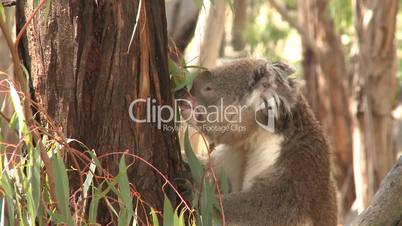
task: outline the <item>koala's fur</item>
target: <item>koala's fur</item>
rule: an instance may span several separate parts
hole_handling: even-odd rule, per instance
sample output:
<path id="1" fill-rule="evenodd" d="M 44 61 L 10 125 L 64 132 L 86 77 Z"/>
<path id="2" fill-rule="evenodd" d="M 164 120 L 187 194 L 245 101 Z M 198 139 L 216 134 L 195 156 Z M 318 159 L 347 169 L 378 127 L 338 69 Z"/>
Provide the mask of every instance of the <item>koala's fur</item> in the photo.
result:
<path id="1" fill-rule="evenodd" d="M 330 161 L 329 146 L 323 132 L 302 95 L 297 81 L 287 76 L 293 72 L 287 65 L 279 62 L 271 63 L 264 60 L 240 59 L 201 73 L 196 79 L 190 95 L 185 97 L 196 106 L 209 106 L 218 105 L 221 98 L 224 106 L 232 105 L 237 106 L 244 106 L 241 122 L 236 122 L 237 126 L 242 126 L 247 129 L 243 131 L 215 131 L 207 130 L 205 126 L 226 126 L 229 122 L 203 122 L 191 120 L 191 124 L 198 127 L 217 147 L 212 153 L 213 163 L 216 168 L 223 167 L 229 179 L 231 186 L 231 192 L 224 200 L 224 213 L 229 225 L 245 225 L 256 226 L 260 225 L 275 226 L 335 226 L 337 222 L 335 189 L 330 178 Z M 256 121 L 267 125 L 268 106 L 260 110 L 261 103 L 267 103 L 268 98 L 274 100 L 275 107 L 270 112 L 274 114 L 275 130 L 270 132 L 258 125 Z M 189 109 L 181 111 L 184 116 L 189 114 Z M 234 115 L 232 119 L 239 117 Z"/>

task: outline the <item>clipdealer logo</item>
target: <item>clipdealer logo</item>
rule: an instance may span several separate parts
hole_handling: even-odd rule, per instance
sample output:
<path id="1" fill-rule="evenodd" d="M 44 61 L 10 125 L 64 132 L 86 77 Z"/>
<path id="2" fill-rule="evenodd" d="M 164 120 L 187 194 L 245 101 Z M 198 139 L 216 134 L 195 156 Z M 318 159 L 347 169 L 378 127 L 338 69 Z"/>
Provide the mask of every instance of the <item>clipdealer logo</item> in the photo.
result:
<path id="1" fill-rule="evenodd" d="M 136 123 L 156 123 L 157 128 L 170 131 L 179 129 L 170 127 L 186 122 L 193 125 L 192 121 L 199 125 L 208 123 L 211 125 L 204 128 L 205 130 L 226 132 L 235 130 L 240 131 L 242 130 L 240 126 L 243 119 L 243 114 L 246 109 L 252 107 L 245 105 L 229 105 L 225 106 L 222 99 L 220 100 L 218 105 L 205 106 L 199 105 L 194 106 L 192 102 L 186 99 L 175 99 L 173 106 L 167 105 L 159 105 L 155 99 L 151 98 L 142 98 L 134 100 L 130 103 L 128 111 L 131 120 Z M 270 132 L 275 132 L 275 118 L 277 111 L 275 101 L 272 97 L 266 101 L 262 99 L 261 103 L 253 107 L 254 111 L 254 117 L 257 124 L 262 128 Z M 186 117 L 183 113 L 180 118 L 178 110 L 176 111 L 181 104 L 186 104 L 188 113 Z M 142 119 L 135 115 L 136 108 L 141 107 L 145 107 L 145 114 Z M 266 112 L 263 116 L 266 116 L 266 124 L 257 120 L 257 112 Z M 217 126 L 216 123 L 223 123 L 227 125 Z"/>

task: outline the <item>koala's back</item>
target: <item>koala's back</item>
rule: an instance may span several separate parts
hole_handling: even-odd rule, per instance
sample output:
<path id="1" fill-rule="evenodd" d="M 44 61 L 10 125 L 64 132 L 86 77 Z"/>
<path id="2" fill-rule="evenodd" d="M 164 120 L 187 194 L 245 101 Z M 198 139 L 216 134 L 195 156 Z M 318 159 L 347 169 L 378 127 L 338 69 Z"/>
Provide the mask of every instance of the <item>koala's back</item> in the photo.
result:
<path id="1" fill-rule="evenodd" d="M 337 224 L 335 188 L 332 182 L 328 177 L 324 177 L 308 170 L 304 171 L 294 172 L 296 169 L 286 169 L 275 171 L 271 169 L 267 170 L 266 174 L 259 177 L 250 189 L 243 191 L 229 194 L 224 200 L 224 212 L 229 226 L 258 226 L 256 225 L 272 226 L 336 226 Z M 302 157 L 300 161 L 306 163 Z"/>
<path id="2" fill-rule="evenodd" d="M 318 123 L 314 118 L 303 98 L 301 98 L 295 109 L 293 118 L 282 133 L 285 137 L 280 151 L 280 155 L 273 166 L 268 168 L 255 179 L 252 187 L 243 191 L 229 194 L 224 201 L 224 210 L 228 225 L 244 226 L 249 225 L 255 226 L 259 225 L 270 226 L 337 226 L 337 211 L 334 185 L 330 178 L 329 145 Z"/>
<path id="3" fill-rule="evenodd" d="M 316 209 L 311 209 L 311 202 L 302 199 L 308 198 L 297 193 L 292 187 L 285 187 L 285 185 L 275 185 L 258 189 L 252 189 L 248 191 L 230 194 L 224 201 L 224 207 L 225 217 L 229 226 L 316 226 L 336 226 L 337 222 L 336 217 L 336 207 L 334 207 L 335 197 L 332 193 L 327 193 L 328 205 L 322 205 L 322 208 Z M 313 214 L 311 211 L 315 211 Z"/>
<path id="4" fill-rule="evenodd" d="M 245 111 L 237 115 L 239 120 L 231 120 L 219 121 L 209 120 L 189 121 L 200 128 L 232 126 L 233 122 L 238 126 L 247 128 L 243 131 L 201 130 L 208 138 L 211 143 L 227 146 L 217 155 L 220 160 L 213 163 L 217 169 L 221 163 L 231 183 L 233 193 L 224 199 L 224 212 L 228 225 L 249 226 L 265 225 L 270 226 L 335 226 L 337 221 L 335 190 L 330 178 L 329 147 L 323 132 L 314 117 L 299 88 L 298 82 L 288 76 L 294 71 L 286 65 L 279 62 L 270 63 L 265 61 L 248 59 L 242 59 L 214 69 L 205 71 L 196 78 L 190 95 L 186 95 L 190 102 L 208 109 L 212 106 L 235 106 L 246 107 Z M 184 113 L 189 113 L 188 108 L 183 107 Z M 222 107 L 219 113 L 224 112 Z"/>

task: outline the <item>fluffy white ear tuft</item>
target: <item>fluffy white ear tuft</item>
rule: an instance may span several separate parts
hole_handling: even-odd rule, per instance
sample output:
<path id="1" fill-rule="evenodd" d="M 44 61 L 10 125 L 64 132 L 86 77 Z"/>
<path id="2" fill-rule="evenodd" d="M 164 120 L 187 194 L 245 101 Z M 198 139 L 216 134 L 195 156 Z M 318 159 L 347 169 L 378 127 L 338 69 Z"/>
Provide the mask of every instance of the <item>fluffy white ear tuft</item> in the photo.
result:
<path id="1" fill-rule="evenodd" d="M 278 62 L 268 63 L 266 66 L 266 71 L 273 75 L 276 75 L 280 77 L 280 79 L 285 80 L 286 80 L 287 77 L 295 72 L 295 70 L 293 69 L 288 65 L 284 63 L 277 61 Z"/>

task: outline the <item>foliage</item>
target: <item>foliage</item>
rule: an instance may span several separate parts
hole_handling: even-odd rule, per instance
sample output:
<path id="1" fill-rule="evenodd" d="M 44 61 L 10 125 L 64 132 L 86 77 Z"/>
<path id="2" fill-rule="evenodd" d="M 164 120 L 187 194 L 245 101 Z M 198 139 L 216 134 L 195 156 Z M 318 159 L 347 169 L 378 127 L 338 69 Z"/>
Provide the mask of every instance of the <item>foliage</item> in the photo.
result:
<path id="1" fill-rule="evenodd" d="M 101 160 L 107 156 L 97 156 L 95 150 L 91 150 L 78 141 L 66 138 L 56 125 L 37 104 L 32 102 L 26 92 L 27 86 L 18 91 L 19 86 L 8 80 L 1 80 L 0 88 L 6 97 L 1 104 L 0 123 L 8 125 L 9 129 L 0 131 L 0 169 L 2 173 L 0 177 L 0 197 L 1 225 L 77 225 L 96 224 L 98 209 L 101 202 L 106 202 L 109 209 L 117 220 L 117 225 L 136 225 L 140 223 L 137 214 L 138 209 L 149 209 L 149 219 L 145 219 L 148 224 L 159 225 L 159 219 L 163 218 L 163 225 L 195 225 L 196 220 L 202 225 L 212 225 L 212 222 L 219 222 L 213 216 L 215 202 L 215 197 L 212 183 L 202 176 L 197 183 L 201 188 L 192 204 L 198 206 L 203 216 L 196 215 L 173 186 L 159 170 L 140 157 L 126 152 L 107 153 L 111 155 L 120 155 L 119 171 L 116 176 L 112 176 L 101 166 Z M 136 191 L 134 185 L 129 182 L 127 175 L 127 169 L 133 165 L 126 166 L 126 156 L 137 159 L 147 164 L 151 170 L 155 170 L 176 193 L 182 201 L 177 208 L 173 207 L 166 195 L 163 210 L 158 210 L 147 204 Z M 172 84 L 175 89 L 185 88 L 190 89 L 195 76 L 190 71 L 191 66 L 178 67 L 170 61 L 170 68 L 172 72 Z M 24 107 L 24 102 L 30 102 L 43 117 L 41 125 L 26 117 L 29 113 Z M 78 172 L 82 186 L 76 190 L 70 190 L 70 183 L 67 172 L 74 171 Z M 35 15 L 43 5 L 47 18 L 51 6 L 51 1 L 37 0 L 35 9 L 27 23 L 33 19 Z M 83 165 L 66 166 L 65 162 L 66 156 L 73 156 Z M 198 175 L 203 174 L 203 170 L 197 159 L 193 158 L 189 166 L 198 165 Z M 6 139 L 11 135 L 17 138 L 17 143 L 10 142 Z M 0 4 L 0 19 L 4 21 L 4 10 Z M 26 24 L 18 36 L 16 42 L 17 44 L 26 28 Z M 191 146 L 187 145 L 185 150 L 189 157 L 191 152 Z M 71 147 L 80 147 L 83 153 Z M 6 117 L 9 111 L 13 112 L 11 117 Z M 2 75 L 9 77 L 6 72 L 0 71 Z M 16 45 L 9 45 L 10 49 L 14 49 Z M 29 72 L 25 69 L 26 77 Z"/>
<path id="2" fill-rule="evenodd" d="M 96 223 L 98 205 L 102 199 L 111 202 L 109 197 L 117 197 L 117 203 L 108 206 L 118 219 L 117 225 L 137 224 L 136 212 L 138 208 L 144 208 L 145 202 L 133 207 L 133 200 L 141 200 L 127 177 L 127 168 L 125 157 L 128 153 L 114 153 L 122 156 L 119 165 L 119 173 L 114 177 L 104 177 L 105 172 L 100 163 L 105 156 L 96 156 L 95 150 L 90 150 L 78 141 L 65 138 L 57 129 L 51 128 L 52 122 L 48 119 L 47 127 L 36 126 L 29 128 L 24 115 L 22 102 L 25 97 L 16 89 L 14 83 L 4 79 L 0 84 L 2 90 L 8 89 L 8 94 L 13 105 L 13 116 L 9 119 L 2 113 L 1 121 L 9 124 L 10 128 L 18 138 L 19 144 L 6 143 L 4 131 L 0 135 L 0 169 L 2 173 L 0 177 L 0 193 L 1 213 L 7 215 L 2 217 L 4 225 L 37 225 L 52 224 L 79 225 Z M 217 185 L 207 174 L 211 174 L 210 169 L 205 170 L 193 152 L 186 131 L 185 151 L 195 182 L 196 191 L 193 195 L 192 206 L 199 210 L 198 215 L 188 208 L 174 208 L 165 194 L 163 214 L 150 206 L 149 221 L 154 225 L 159 225 L 159 218 L 163 216 L 163 225 L 182 226 L 186 222 L 192 225 L 220 225 L 218 217 L 215 213 L 215 208 L 220 209 L 222 200 L 216 200 L 215 189 L 220 190 L 220 186 L 227 192 L 228 188 L 227 180 L 223 179 L 221 185 Z M 84 182 L 82 188 L 71 192 L 67 172 L 73 170 L 66 167 L 63 160 L 67 154 L 73 154 L 84 163 L 85 167 L 79 172 Z M 51 167 L 47 166 L 40 154 L 40 148 L 44 148 L 51 161 Z M 74 142 L 86 150 L 84 155 L 69 146 Z M 51 185 L 49 173 L 53 174 L 56 179 L 55 188 Z M 39 131 L 41 138 L 36 140 L 32 131 Z M 52 168 L 53 172 L 47 172 L 45 168 Z M 220 171 L 221 178 L 225 179 L 224 173 Z M 5 109 L 6 100 L 0 108 Z M 84 207 L 89 201 L 89 208 Z M 54 197 L 52 193 L 54 188 Z"/>
<path id="3" fill-rule="evenodd" d="M 329 16 L 333 18 L 335 23 L 336 29 L 342 33 L 347 33 L 353 30 L 353 26 L 352 5 L 352 1 L 348 0 L 332 0 L 334 1 L 329 1 L 329 4 L 327 8 L 329 12 Z"/>
<path id="4" fill-rule="evenodd" d="M 165 194 L 163 210 L 147 206 L 128 179 L 126 170 L 133 165 L 126 165 L 126 156 L 134 157 L 142 161 L 144 160 L 127 152 L 110 153 L 121 156 L 118 175 L 111 177 L 105 177 L 106 172 L 100 163 L 105 156 L 97 156 L 95 151 L 88 148 L 78 141 L 66 138 L 54 124 L 50 118 L 45 119 L 45 125 L 29 124 L 24 111 L 24 101 L 30 101 L 18 85 L 8 80 L 1 80 L 0 91 L 7 96 L 0 104 L 0 123 L 8 126 L 8 131 L 0 130 L 0 225 L 49 225 L 59 224 L 74 225 L 95 224 L 100 201 L 113 202 L 108 207 L 118 220 L 117 225 L 140 224 L 137 214 L 137 209 L 145 207 L 150 210 L 148 214 L 148 224 L 157 225 L 161 224 L 178 226 L 187 224 L 194 225 L 219 225 L 224 223 L 224 215 L 216 215 L 215 210 L 222 210 L 222 196 L 230 190 L 224 171 L 214 172 L 210 165 L 203 166 L 195 155 L 190 144 L 187 130 L 184 142 L 184 150 L 194 181 L 194 191 L 190 205 L 195 208 L 191 210 L 183 200 L 178 207 L 174 207 Z M 285 46 L 289 44 L 287 40 L 294 35 L 293 31 L 264 0 L 250 0 L 250 7 L 248 19 L 248 26 L 245 36 L 252 54 L 261 55 L 272 60 L 283 57 Z M 351 0 L 333 0 L 329 2 L 328 13 L 334 20 L 337 31 L 341 33 L 345 40 L 351 40 L 354 34 Z M 169 60 L 169 68 L 172 76 L 171 85 L 173 92 L 183 88 L 191 89 L 195 76 L 194 70 L 202 70 L 203 68 L 186 65 L 186 62 L 175 63 Z M 64 161 L 67 155 L 75 155 L 85 166 L 79 173 L 84 182 L 81 188 L 75 191 L 70 190 L 67 171 L 77 170 L 67 167 Z M 400 91 L 402 88 L 402 45 L 400 40 L 397 45 L 399 66 L 398 75 Z M 46 19 L 50 12 L 52 1 L 34 0 L 37 7 L 44 5 Z M 295 17 L 296 0 L 286 0 L 285 4 L 291 14 Z M 352 41 L 343 41 L 347 55 L 352 56 Z M 169 186 L 173 187 L 171 183 L 147 161 L 151 170 L 156 170 Z M 17 139 L 17 143 L 8 142 L 9 130 Z M 2 5 L 0 3 L 0 21 L 6 19 Z M 84 155 L 73 148 L 72 144 L 77 145 L 85 150 Z M 203 0 L 194 0 L 198 6 L 203 7 Z M 9 117 L 7 109 L 11 108 L 13 113 Z M 233 1 L 227 0 L 232 8 Z M 46 162 L 45 157 L 49 158 L 51 162 Z M 0 71 L 2 75 L 7 73 Z"/>
<path id="5" fill-rule="evenodd" d="M 281 57 L 278 54 L 278 50 L 280 41 L 286 39 L 288 35 L 290 30 L 289 26 L 285 23 L 281 22 L 279 15 L 275 14 L 268 6 L 268 5 L 259 1 L 252 1 L 250 13 L 248 20 L 249 27 L 248 25 L 245 36 L 248 44 L 250 45 L 250 52 L 253 53 L 259 52 L 259 54 L 263 55 L 271 59 L 277 59 Z"/>
<path id="6" fill-rule="evenodd" d="M 137 217 L 137 210 L 151 210 L 145 220 L 149 224 L 158 225 L 158 218 L 164 218 L 165 225 L 169 225 L 170 219 L 174 219 L 171 225 L 182 225 L 186 222 L 194 222 L 193 210 L 187 205 L 172 184 L 159 170 L 140 157 L 126 152 L 117 152 L 97 157 L 95 150 L 91 150 L 77 140 L 68 139 L 47 115 L 40 106 L 29 99 L 27 87 L 21 86 L 22 82 L 16 79 L 16 84 L 11 81 L 5 79 L 0 81 L 0 91 L 4 97 L 0 103 L 0 124 L 9 126 L 8 128 L 0 127 L 0 198 L 0 225 L 79 225 L 96 224 L 98 206 L 102 202 L 106 202 L 110 211 L 117 220 L 117 225 L 136 225 L 140 223 L 145 224 Z M 129 182 L 127 171 L 132 165 L 127 166 L 125 160 L 127 156 L 138 159 L 154 170 L 165 180 L 165 184 L 172 188 L 181 199 L 180 207 L 173 211 L 169 200 L 165 197 L 165 204 L 163 210 L 157 210 L 145 202 L 136 191 L 134 185 Z M 112 176 L 101 166 L 101 160 L 111 155 L 120 155 L 119 171 L 116 176 Z M 76 190 L 70 190 L 70 183 L 67 172 L 76 171 L 79 175 L 79 180 L 83 182 L 80 188 Z M 35 122 L 27 109 L 25 103 L 31 104 L 43 118 L 41 124 Z M 0 18 L 2 32 L 9 36 L 8 30 L 4 28 L 4 16 L 3 9 L 0 3 Z M 38 6 L 30 17 L 32 19 L 37 11 L 46 3 L 46 11 L 51 3 L 42 0 L 36 2 Z M 82 164 L 75 163 L 72 167 L 65 165 L 66 156 L 72 156 Z M 9 43 L 10 50 L 15 52 L 16 44 Z M 12 77 L 5 72 L 0 71 L 1 76 Z M 79 147 L 84 153 L 71 147 Z M 20 61 L 13 56 L 14 63 Z M 10 141 L 10 137 L 15 137 L 16 141 Z M 18 36 L 22 35 L 26 26 L 22 30 Z M 132 206 L 134 202 L 138 202 L 136 206 Z M 27 79 L 21 75 L 20 79 Z"/>
<path id="7" fill-rule="evenodd" d="M 223 204 L 222 202 L 223 194 L 227 194 L 229 189 L 229 183 L 223 168 L 218 172 L 214 172 L 214 170 L 210 164 L 203 166 L 195 154 L 190 143 L 188 128 L 186 128 L 184 136 L 184 150 L 186 159 L 191 172 L 194 184 L 192 189 L 192 197 L 191 204 L 196 210 L 195 218 L 196 222 L 196 225 L 219 225 L 224 224 Z M 178 65 L 172 61 L 169 61 L 170 74 L 172 75 L 172 89 L 175 91 L 184 88 L 189 91 L 193 84 L 197 70 L 204 70 L 204 68 L 195 66 L 189 66 L 184 62 L 180 63 L 184 66 Z M 220 216 L 216 214 L 215 209 L 221 210 L 221 214 Z M 219 172 L 219 181 L 216 177 Z M 218 193 L 217 198 L 214 194 Z M 189 70 L 190 69 L 195 69 L 195 71 Z"/>
<path id="8" fill-rule="evenodd" d="M 171 82 L 172 92 L 175 92 L 179 90 L 184 88 L 188 90 L 192 89 L 193 82 L 195 78 L 196 74 L 192 71 L 189 69 L 204 70 L 204 68 L 197 66 L 192 66 L 186 65 L 186 63 L 185 62 L 181 62 L 182 66 L 177 64 L 173 60 L 169 59 L 169 71 L 172 77 L 171 78 Z"/>
<path id="9" fill-rule="evenodd" d="M 14 84 L 7 80 L 2 80 L 0 84 L 2 90 L 8 89 L 7 93 L 11 98 L 14 112 L 12 118 L 8 119 L 3 111 L 1 121 L 8 123 L 11 129 L 18 138 L 19 144 L 6 143 L 4 131 L 0 135 L 0 169 L 2 173 L 0 177 L 0 209 L 3 225 L 45 225 L 54 224 L 79 225 L 96 223 L 96 216 L 98 207 L 101 200 L 111 201 L 110 197 L 117 197 L 117 206 L 112 203 L 109 207 L 118 219 L 117 225 L 135 225 L 137 208 L 144 208 L 144 202 L 134 208 L 133 200 L 141 200 L 127 176 L 128 167 L 125 162 L 125 156 L 130 155 L 126 152 L 110 154 L 117 154 L 122 156 L 119 165 L 119 173 L 114 177 L 102 177 L 105 173 L 100 162 L 105 156 L 97 156 L 93 150 L 86 149 L 86 155 L 79 154 L 69 144 L 79 141 L 65 139 L 62 134 L 49 127 L 53 123 L 49 122 L 47 129 L 38 125 L 33 128 L 27 126 L 22 106 L 22 99 L 21 92 L 17 91 Z M 80 177 L 85 178 L 83 187 L 75 191 L 70 191 L 67 172 L 73 170 L 66 167 L 63 160 L 67 154 L 73 154 L 86 164 L 80 172 Z M 166 197 L 163 211 L 164 225 L 184 225 L 185 220 L 191 220 L 184 218 L 186 212 L 191 211 L 188 207 L 173 210 L 169 200 Z M 52 167 L 47 166 L 40 155 L 41 143 L 51 161 Z M 151 207 L 150 215 L 155 226 L 160 212 Z M 53 189 L 49 179 L 50 173 L 57 179 Z M 36 139 L 31 131 L 39 131 L 42 135 L 40 139 Z M 4 101 L 0 109 L 5 109 L 8 102 Z M 53 168 L 52 172 L 46 172 L 45 168 Z M 84 208 L 87 202 L 90 202 L 90 208 Z M 54 188 L 54 197 L 52 193 Z"/>

